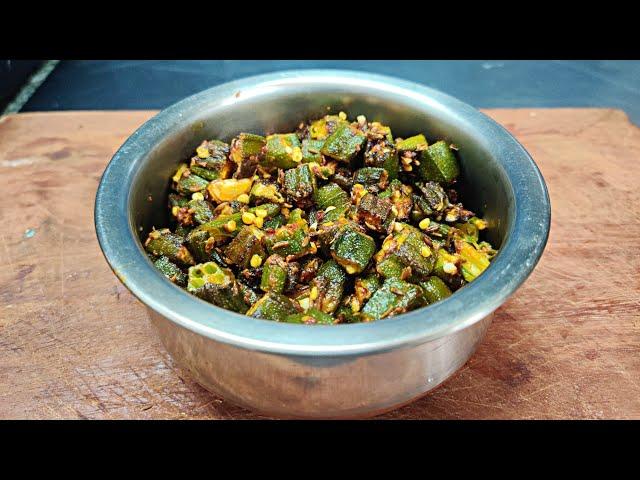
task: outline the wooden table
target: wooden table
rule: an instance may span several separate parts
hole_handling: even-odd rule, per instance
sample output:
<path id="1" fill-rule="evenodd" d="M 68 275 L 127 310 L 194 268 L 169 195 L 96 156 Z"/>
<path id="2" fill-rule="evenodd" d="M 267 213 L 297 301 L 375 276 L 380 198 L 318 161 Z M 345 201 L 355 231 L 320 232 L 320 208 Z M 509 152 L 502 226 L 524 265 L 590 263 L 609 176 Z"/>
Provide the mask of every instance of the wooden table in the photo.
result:
<path id="1" fill-rule="evenodd" d="M 20 114 L 0 119 L 0 266 L 0 418 L 192 418 L 243 419 L 260 417 L 204 391 L 174 364 L 159 342 L 142 305 L 119 283 L 102 257 L 93 228 L 93 200 L 100 176 L 111 156 L 132 131 L 155 112 L 71 112 Z M 534 273 L 519 291 L 499 309 L 482 346 L 460 372 L 425 398 L 382 417 L 395 419 L 482 418 L 640 418 L 640 132 L 621 111 L 605 109 L 514 109 L 486 111 L 519 139 L 537 161 L 548 184 L 552 203 L 552 227 L 547 249 Z"/>

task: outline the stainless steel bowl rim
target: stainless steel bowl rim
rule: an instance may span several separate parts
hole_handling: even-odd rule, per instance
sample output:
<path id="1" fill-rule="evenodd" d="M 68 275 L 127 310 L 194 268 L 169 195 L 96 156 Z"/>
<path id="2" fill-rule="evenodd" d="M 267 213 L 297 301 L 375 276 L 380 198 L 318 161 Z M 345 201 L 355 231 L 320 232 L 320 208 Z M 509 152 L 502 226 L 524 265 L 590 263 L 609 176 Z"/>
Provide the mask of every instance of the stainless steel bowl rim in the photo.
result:
<path id="1" fill-rule="evenodd" d="M 102 176 L 96 196 L 94 216 L 97 235 L 104 256 L 117 277 L 141 302 L 178 325 L 215 340 L 249 349 L 284 354 L 323 356 L 349 355 L 384 351 L 403 346 L 417 345 L 452 333 L 470 326 L 498 308 L 531 274 L 545 247 L 550 227 L 550 201 L 544 180 L 532 158 L 509 132 L 478 110 L 444 93 L 415 83 L 377 74 L 339 70 L 294 70 L 255 76 L 227 83 L 190 96 L 160 112 L 135 131 L 114 155 Z M 135 178 L 137 164 L 173 129 L 182 127 L 206 102 L 226 102 L 231 105 L 290 86 L 316 84 L 362 86 L 414 101 L 445 111 L 481 134 L 486 141 L 485 147 L 499 162 L 510 182 L 515 200 L 515 214 L 499 253 L 481 276 L 444 301 L 394 317 L 370 323 L 318 326 L 288 324 L 252 318 L 222 309 L 198 299 L 169 282 L 149 261 L 137 237 L 130 210 L 130 190 Z"/>

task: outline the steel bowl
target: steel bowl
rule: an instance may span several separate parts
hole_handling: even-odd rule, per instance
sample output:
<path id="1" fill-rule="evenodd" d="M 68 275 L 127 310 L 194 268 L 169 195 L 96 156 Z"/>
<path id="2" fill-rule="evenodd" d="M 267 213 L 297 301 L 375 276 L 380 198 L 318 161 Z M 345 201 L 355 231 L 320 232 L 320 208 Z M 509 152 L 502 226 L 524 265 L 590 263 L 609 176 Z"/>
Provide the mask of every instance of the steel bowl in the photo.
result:
<path id="1" fill-rule="evenodd" d="M 143 125 L 117 151 L 102 176 L 95 201 L 95 226 L 104 256 L 119 279 L 146 307 L 163 343 L 173 358 L 207 389 L 235 403 L 271 416 L 305 418 L 340 418 L 372 416 L 408 403 L 441 384 L 467 361 L 481 341 L 495 311 L 529 276 L 543 252 L 549 232 L 550 204 L 545 182 L 530 155 L 506 130 L 473 107 L 433 89 L 395 78 L 359 72 L 331 70 L 299 70 L 262 75 L 235 81 L 195 94 L 162 111 Z M 170 178 L 177 166 L 205 138 L 231 139 L 239 131 L 258 133 L 293 130 L 299 121 L 342 110 L 390 125 L 396 137 L 425 132 L 429 140 L 442 138 L 458 146 L 461 165 L 463 202 L 488 220 L 488 239 L 501 250 L 481 277 L 441 302 L 391 318 L 370 323 L 323 326 L 288 324 L 252 318 L 213 306 L 181 290 L 157 271 L 146 256 L 141 241 L 152 227 L 168 225 L 166 202 Z"/>

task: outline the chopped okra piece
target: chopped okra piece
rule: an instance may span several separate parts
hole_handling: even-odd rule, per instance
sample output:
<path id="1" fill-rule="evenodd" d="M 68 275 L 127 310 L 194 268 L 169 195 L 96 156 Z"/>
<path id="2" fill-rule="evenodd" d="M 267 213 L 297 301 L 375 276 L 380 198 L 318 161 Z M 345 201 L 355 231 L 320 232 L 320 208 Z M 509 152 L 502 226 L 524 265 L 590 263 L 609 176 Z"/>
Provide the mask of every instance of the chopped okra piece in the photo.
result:
<path id="1" fill-rule="evenodd" d="M 334 261 L 330 260 L 322 265 L 319 270 L 317 275 L 310 284 L 311 288 L 309 297 L 313 305 L 325 313 L 331 313 L 335 311 L 339 304 L 343 294 L 346 282 L 346 275 L 343 269 Z"/>
<path id="2" fill-rule="evenodd" d="M 420 160 L 420 164 L 418 168 L 418 175 L 425 180 L 430 180 L 446 184 L 450 183 L 458 177 L 459 173 L 459 169 L 458 162 L 452 150 L 448 144 L 441 140 L 427 147 L 427 150 L 423 151 Z"/>
<path id="3" fill-rule="evenodd" d="M 375 320 L 385 318 L 389 316 L 405 312 L 421 305 L 423 301 L 423 293 L 419 286 L 398 279 L 393 278 L 385 280 L 384 283 L 367 302 L 362 310 L 362 315 Z"/>
<path id="4" fill-rule="evenodd" d="M 166 256 L 161 256 L 154 262 L 154 266 L 159 270 L 172 282 L 180 286 L 186 286 L 187 275 L 174 263 Z"/>
<path id="5" fill-rule="evenodd" d="M 244 303 L 248 305 L 252 305 L 260 299 L 260 295 L 250 287 L 246 284 L 240 281 L 237 281 L 239 289 L 240 294 Z"/>
<path id="6" fill-rule="evenodd" d="M 323 210 L 329 207 L 338 207 L 347 205 L 349 202 L 349 197 L 347 193 L 335 183 L 329 183 L 318 189 L 315 194 L 314 199 L 318 207 Z"/>
<path id="7" fill-rule="evenodd" d="M 309 133 L 312 140 L 324 140 L 332 134 L 339 125 L 349 124 L 346 120 L 337 115 L 327 115 L 327 116 L 312 122 L 309 128 Z"/>
<path id="8" fill-rule="evenodd" d="M 264 296 L 255 303 L 253 305 L 246 313 L 247 315 L 257 318 L 275 321 L 286 321 L 287 317 L 293 314 L 298 313 L 299 309 L 295 302 L 285 295 L 273 292 L 267 292 Z"/>
<path id="9" fill-rule="evenodd" d="M 479 251 L 472 245 L 464 241 L 456 241 L 456 248 L 461 260 L 461 272 L 464 279 L 469 282 L 474 280 L 489 266 L 490 262 L 487 253 Z"/>
<path id="10" fill-rule="evenodd" d="M 267 202 L 280 203 L 284 203 L 285 199 L 278 189 L 278 185 L 274 182 L 269 182 L 262 180 L 258 180 L 254 182 L 250 192 L 250 203 L 263 203 Z"/>
<path id="11" fill-rule="evenodd" d="M 210 141 L 204 141 L 196 150 L 196 154 L 191 160 L 190 168 L 192 172 L 210 181 L 218 179 L 224 179 L 230 177 L 233 171 L 233 164 L 228 157 L 230 150 L 229 145 L 219 140 L 212 140 Z"/>
<path id="12" fill-rule="evenodd" d="M 450 296 L 452 293 L 448 286 L 439 278 L 436 276 L 431 276 L 425 281 L 420 283 L 421 288 L 422 287 L 425 300 L 427 304 L 431 304 L 441 300 Z"/>
<path id="13" fill-rule="evenodd" d="M 363 319 L 360 312 L 353 312 L 351 305 L 347 305 L 340 305 L 336 311 L 334 315 L 337 319 L 337 323 L 359 323 L 363 321 Z"/>
<path id="14" fill-rule="evenodd" d="M 396 147 L 400 152 L 411 151 L 419 151 L 424 150 L 428 148 L 428 144 L 426 139 L 423 134 L 419 134 L 402 140 L 396 140 Z"/>
<path id="15" fill-rule="evenodd" d="M 399 180 L 393 180 L 385 191 L 379 194 L 379 198 L 389 198 L 393 204 L 392 209 L 398 220 L 404 220 L 409 218 L 413 205 L 412 194 L 413 190 L 411 186 L 402 184 Z"/>
<path id="16" fill-rule="evenodd" d="M 187 208 L 188 212 L 192 217 L 195 223 L 200 224 L 206 223 L 214 219 L 213 209 L 210 203 L 205 200 L 192 200 L 188 203 Z"/>
<path id="17" fill-rule="evenodd" d="M 369 167 L 376 167 L 383 168 L 387 171 L 388 177 L 391 180 L 398 178 L 399 168 L 399 162 L 397 150 L 393 144 L 386 140 L 376 142 L 368 142 L 364 155 L 365 164 Z"/>
<path id="18" fill-rule="evenodd" d="M 239 136 L 234 139 L 231 145 L 230 154 L 230 158 L 238 165 L 243 161 L 252 157 L 257 158 L 262 157 L 264 148 L 266 143 L 265 138 L 259 135 L 247 133 L 240 133 Z"/>
<path id="19" fill-rule="evenodd" d="M 177 194 L 171 193 L 168 197 L 169 202 L 168 200 L 169 208 L 172 209 L 174 208 L 172 207 L 176 207 L 180 208 L 185 206 L 189 203 L 190 199 L 191 198 L 183 196 Z"/>
<path id="20" fill-rule="evenodd" d="M 261 280 L 260 287 L 264 292 L 272 291 L 278 293 L 283 293 L 287 279 L 287 264 L 281 256 L 277 255 L 270 255 L 264 263 Z"/>
<path id="21" fill-rule="evenodd" d="M 322 154 L 342 162 L 349 163 L 362 149 L 366 140 L 366 136 L 361 132 L 355 128 L 347 124 L 341 124 L 336 129 L 325 141 L 321 151 Z"/>
<path id="22" fill-rule="evenodd" d="M 363 222 L 370 229 L 380 233 L 388 232 L 391 227 L 392 223 L 395 218 L 395 215 L 392 210 L 393 205 L 390 199 L 386 198 L 380 198 L 374 194 L 368 193 L 361 200 L 357 208 L 357 216 L 358 220 Z"/>
<path id="23" fill-rule="evenodd" d="M 330 315 L 323 312 L 315 308 L 311 308 L 303 313 L 298 313 L 287 316 L 285 322 L 289 323 L 306 324 L 331 324 L 335 323 L 334 318 Z"/>
<path id="24" fill-rule="evenodd" d="M 276 230 L 273 234 L 269 234 L 265 238 L 267 249 L 270 254 L 274 253 L 285 257 L 288 261 L 305 255 L 311 250 L 311 243 L 310 238 L 304 227 L 298 223 L 293 223 L 284 225 Z"/>
<path id="25" fill-rule="evenodd" d="M 206 189 L 209 183 L 207 180 L 192 173 L 188 170 L 186 170 L 175 184 L 175 190 L 184 195 L 191 196 L 191 194 L 202 191 Z"/>
<path id="26" fill-rule="evenodd" d="M 321 149 L 324 144 L 324 140 L 304 139 L 301 144 L 302 152 L 302 163 L 312 163 L 322 164 L 323 158 L 321 153 Z"/>
<path id="27" fill-rule="evenodd" d="M 241 227 L 241 229 L 237 235 L 224 249 L 224 256 L 227 263 L 243 268 L 247 268 L 255 254 L 262 260 L 266 256 L 264 248 L 262 245 L 262 240 L 265 234 L 258 228 L 252 225 Z"/>
<path id="28" fill-rule="evenodd" d="M 304 164 L 294 168 L 286 170 L 284 176 L 284 189 L 289 200 L 301 208 L 309 208 L 313 203 L 313 196 L 316 190 L 316 179 L 308 164 Z"/>
<path id="29" fill-rule="evenodd" d="M 356 274 L 362 272 L 369 262 L 375 253 L 376 247 L 374 239 L 362 232 L 353 224 L 348 224 L 341 227 L 331 245 L 330 249 L 332 257 L 350 274 Z"/>
<path id="30" fill-rule="evenodd" d="M 185 265 L 193 265 L 194 261 L 192 256 L 188 249 L 183 244 L 184 238 L 174 234 L 168 229 L 154 230 L 150 232 L 145 243 L 145 249 L 155 256 L 166 256 L 170 261 Z"/>
<path id="31" fill-rule="evenodd" d="M 276 134 L 267 136 L 266 141 L 266 152 L 264 162 L 264 167 L 281 168 L 286 169 L 295 167 L 301 163 L 302 159 L 302 151 L 300 141 L 295 133 L 289 133 L 287 134 Z"/>
<path id="32" fill-rule="evenodd" d="M 299 124 L 294 133 L 259 135 L 241 132 L 228 144 L 218 140 L 204 140 L 172 176 L 172 190 L 168 197 L 169 218 L 174 229 L 152 230 L 144 244 L 149 258 L 163 275 L 189 292 L 215 305 L 259 318 L 301 324 L 325 324 L 371 322 L 439 301 L 478 277 L 498 252 L 482 237 L 489 224 L 464 207 L 455 186 L 460 170 L 453 147 L 442 141 L 429 145 L 424 134 L 395 140 L 390 127 L 359 114 L 352 123 L 344 112 Z"/>
<path id="33" fill-rule="evenodd" d="M 236 171 L 234 175 L 235 178 L 248 178 L 253 176 L 259 164 L 264 157 L 265 138 L 259 135 L 247 133 L 240 133 L 231 143 L 229 158 L 236 164 Z"/>
<path id="34" fill-rule="evenodd" d="M 414 228 L 407 226 L 396 238 L 398 245 L 396 252 L 397 257 L 402 261 L 405 266 L 411 267 L 412 274 L 419 277 L 424 277 L 430 274 L 433 269 L 436 262 L 436 255 L 426 236 Z"/>
<path id="35" fill-rule="evenodd" d="M 354 175 L 354 183 L 364 185 L 367 190 L 372 193 L 377 193 L 387 188 L 389 177 L 387 170 L 377 167 L 365 167 L 356 171 Z"/>
<path id="36" fill-rule="evenodd" d="M 241 313 L 245 313 L 249 306 L 244 302 L 244 298 L 240 293 L 240 289 L 231 270 L 218 266 L 214 261 L 189 267 L 189 273 L 187 290 L 200 298 L 223 308 Z"/>
<path id="37" fill-rule="evenodd" d="M 403 263 L 398 257 L 394 255 L 390 255 L 377 263 L 376 267 L 376 271 L 381 275 L 386 278 L 401 278 L 405 269 L 405 265 Z"/>
<path id="38" fill-rule="evenodd" d="M 375 274 L 371 274 L 363 277 L 358 277 L 355 281 L 355 296 L 361 306 L 380 288 L 381 284 L 379 277 Z"/>

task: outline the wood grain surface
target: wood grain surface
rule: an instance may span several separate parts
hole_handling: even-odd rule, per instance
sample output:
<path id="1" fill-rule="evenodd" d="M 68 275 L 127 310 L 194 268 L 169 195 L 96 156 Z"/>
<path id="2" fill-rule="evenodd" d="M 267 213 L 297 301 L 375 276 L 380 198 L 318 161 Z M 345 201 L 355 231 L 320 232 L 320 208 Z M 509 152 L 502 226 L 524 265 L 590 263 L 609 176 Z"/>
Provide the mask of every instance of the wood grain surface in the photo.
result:
<path id="1" fill-rule="evenodd" d="M 261 418 L 203 390 L 175 365 L 159 342 L 142 305 L 130 295 L 111 272 L 99 250 L 93 226 L 93 201 L 100 176 L 111 156 L 131 132 L 154 113 L 146 112 L 74 112 L 19 114 L 0 119 L 0 293 L 0 418 L 77 418 L 112 419 L 165 418 L 246 419 Z M 483 344 L 461 371 L 426 397 L 380 418 L 403 419 L 464 418 L 640 418 L 640 132 L 621 111 L 604 109 L 522 109 L 486 111 L 519 139 L 537 161 L 548 184 L 552 203 L 552 227 L 547 249 L 534 273 L 510 300 L 500 308 Z"/>

